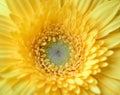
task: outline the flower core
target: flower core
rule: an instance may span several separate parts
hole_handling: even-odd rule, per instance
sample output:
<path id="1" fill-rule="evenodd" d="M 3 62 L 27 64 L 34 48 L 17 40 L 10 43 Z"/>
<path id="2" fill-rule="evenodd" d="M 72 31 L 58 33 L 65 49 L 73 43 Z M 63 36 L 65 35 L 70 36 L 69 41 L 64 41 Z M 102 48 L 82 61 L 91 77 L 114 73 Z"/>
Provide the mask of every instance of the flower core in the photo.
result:
<path id="1" fill-rule="evenodd" d="M 69 52 L 70 54 L 69 46 L 66 44 L 62 42 L 64 41 L 57 41 L 56 43 L 52 43 L 51 41 L 50 45 L 47 46 L 47 54 L 48 60 L 49 58 L 51 62 L 58 66 L 60 65 L 64 65 L 69 59 L 70 57 Z"/>
<path id="2" fill-rule="evenodd" d="M 32 45 L 33 57 L 34 55 L 35 62 L 37 67 L 40 67 L 40 69 L 44 69 L 45 72 L 63 76 L 64 75 L 75 75 L 72 73 L 79 72 L 79 70 L 82 66 L 83 60 L 84 59 L 83 56 L 84 56 L 82 52 L 83 52 L 84 45 L 83 45 L 80 34 L 74 32 L 74 34 L 72 34 L 73 32 L 74 31 L 66 30 L 66 28 L 61 25 L 51 24 L 53 25 L 47 25 L 50 26 L 45 28 L 36 36 L 34 41 Z"/>

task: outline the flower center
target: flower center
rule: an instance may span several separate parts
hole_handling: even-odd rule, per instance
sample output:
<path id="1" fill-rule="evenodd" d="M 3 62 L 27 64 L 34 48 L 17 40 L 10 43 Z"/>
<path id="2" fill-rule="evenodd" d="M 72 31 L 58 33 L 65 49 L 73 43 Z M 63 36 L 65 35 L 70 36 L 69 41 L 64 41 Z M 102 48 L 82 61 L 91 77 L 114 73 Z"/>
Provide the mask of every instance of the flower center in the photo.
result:
<path id="1" fill-rule="evenodd" d="M 47 56 L 49 60 L 50 58 L 50 62 L 51 62 L 58 66 L 62 65 L 66 65 L 64 64 L 69 61 L 70 57 L 70 51 L 69 46 L 62 41 L 56 41 L 58 42 L 50 43 L 47 47 L 47 51 L 46 49 L 47 53 Z"/>
<path id="2" fill-rule="evenodd" d="M 34 39 L 35 39 L 32 45 L 32 49 L 34 57 L 35 63 L 36 66 L 40 68 L 40 72 L 42 68 L 43 70 L 43 71 L 57 75 L 62 75 L 60 76 L 67 75 L 75 75 L 72 73 L 77 72 L 79 72 L 81 67 L 84 60 L 84 54 L 83 56 L 84 47 L 83 42 L 82 42 L 80 34 L 78 32 L 67 30 L 60 25 L 50 25 L 50 26 L 44 29 L 40 32 L 39 33 Z"/>

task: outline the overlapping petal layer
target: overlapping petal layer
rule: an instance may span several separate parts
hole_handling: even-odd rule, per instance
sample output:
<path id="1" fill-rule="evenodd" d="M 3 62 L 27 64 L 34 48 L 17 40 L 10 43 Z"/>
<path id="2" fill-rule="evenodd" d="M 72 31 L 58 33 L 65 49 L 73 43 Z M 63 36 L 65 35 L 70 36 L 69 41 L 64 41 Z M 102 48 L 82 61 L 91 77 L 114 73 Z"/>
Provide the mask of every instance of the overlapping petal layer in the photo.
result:
<path id="1" fill-rule="evenodd" d="M 6 3 L 0 2 L 0 8 L 4 8 L 3 5 L 7 7 L 6 12 L 0 11 L 0 95 L 6 95 L 4 94 L 11 95 L 100 95 L 120 95 L 119 87 L 120 89 L 120 74 L 119 70 L 120 46 L 120 0 L 75 0 L 23 0 L 24 1 L 16 0 L 6 0 Z M 40 69 L 38 65 L 36 66 L 35 62 L 34 57 L 31 52 L 32 52 L 31 44 L 34 42 L 34 38 L 37 38 L 39 33 L 42 35 L 43 30 L 48 31 L 47 33 L 49 34 L 49 28 L 51 24 L 60 25 L 60 27 L 64 28 L 64 32 L 66 33 L 67 37 L 74 39 L 71 43 L 75 45 L 73 46 L 77 52 L 72 56 L 76 59 L 70 62 L 73 62 L 73 66 L 68 66 L 67 68 L 72 74 L 66 73 L 68 74 L 62 74 L 65 76 L 56 76 L 56 74 L 51 74 L 44 72 L 44 68 Z M 55 25 L 54 32 L 57 27 Z M 71 71 L 75 69 L 75 72 Z M 55 70 L 54 68 L 51 69 Z"/>

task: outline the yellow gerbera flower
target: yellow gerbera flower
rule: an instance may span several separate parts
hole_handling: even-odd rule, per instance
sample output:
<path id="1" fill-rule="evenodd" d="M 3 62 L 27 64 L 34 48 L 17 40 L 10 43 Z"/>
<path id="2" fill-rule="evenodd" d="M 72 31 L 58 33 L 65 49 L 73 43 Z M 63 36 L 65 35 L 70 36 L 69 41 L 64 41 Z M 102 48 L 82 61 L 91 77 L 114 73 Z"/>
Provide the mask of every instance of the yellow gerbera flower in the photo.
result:
<path id="1" fill-rule="evenodd" d="M 1 0 L 0 3 L 0 67 L 0 95 L 120 95 L 120 69 L 119 71 L 120 63 L 120 5 L 120 0 L 5 0 L 7 1 Z"/>

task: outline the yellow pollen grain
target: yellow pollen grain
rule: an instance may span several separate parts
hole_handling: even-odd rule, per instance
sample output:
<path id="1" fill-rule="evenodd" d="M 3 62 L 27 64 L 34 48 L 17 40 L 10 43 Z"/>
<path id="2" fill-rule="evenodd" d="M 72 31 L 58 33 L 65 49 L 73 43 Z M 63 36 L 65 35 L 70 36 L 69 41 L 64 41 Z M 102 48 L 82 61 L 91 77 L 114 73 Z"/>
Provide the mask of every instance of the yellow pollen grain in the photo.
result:
<path id="1" fill-rule="evenodd" d="M 54 41 L 52 42 L 56 42 L 56 38 L 54 36 L 52 40 Z"/>
<path id="2" fill-rule="evenodd" d="M 44 46 L 47 45 L 47 44 L 48 43 L 44 42 L 40 45 Z"/>

